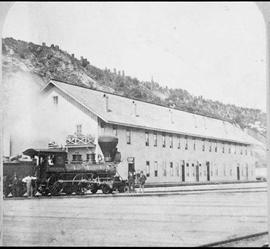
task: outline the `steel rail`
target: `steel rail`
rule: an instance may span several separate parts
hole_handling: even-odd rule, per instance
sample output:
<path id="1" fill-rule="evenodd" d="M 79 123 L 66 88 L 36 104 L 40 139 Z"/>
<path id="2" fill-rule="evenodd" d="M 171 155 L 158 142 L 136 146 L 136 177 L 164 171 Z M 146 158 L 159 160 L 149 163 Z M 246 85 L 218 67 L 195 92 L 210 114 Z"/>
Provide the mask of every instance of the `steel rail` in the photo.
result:
<path id="1" fill-rule="evenodd" d="M 229 244 L 235 242 L 237 242 L 253 238 L 258 237 L 262 237 L 260 236 L 267 235 L 268 233 L 268 231 L 263 231 L 265 232 L 256 233 L 243 236 L 238 237 L 225 240 L 223 240 L 211 243 L 205 244 L 198 246 L 199 247 L 219 247 L 223 245 Z M 262 245 L 265 246 L 267 245 Z"/>

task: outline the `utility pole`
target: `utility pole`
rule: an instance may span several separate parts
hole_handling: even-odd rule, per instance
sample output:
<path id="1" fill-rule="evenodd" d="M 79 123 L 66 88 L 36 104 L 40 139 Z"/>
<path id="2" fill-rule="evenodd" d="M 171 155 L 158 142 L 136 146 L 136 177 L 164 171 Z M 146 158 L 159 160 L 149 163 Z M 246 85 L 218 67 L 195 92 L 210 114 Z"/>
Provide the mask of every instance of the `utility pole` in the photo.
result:
<path id="1" fill-rule="evenodd" d="M 267 171 L 267 197 L 268 209 L 267 207 L 268 213 L 268 246 L 269 248 L 270 240 L 270 3 L 268 2 L 256 2 L 256 3 L 262 14 L 264 18 L 265 23 L 266 45 L 266 87 L 267 91 L 266 92 L 267 97 L 266 95 L 267 103 L 266 101 L 267 119 L 267 143 L 266 147 Z"/>
<path id="2" fill-rule="evenodd" d="M 3 244 L 3 113 L 4 111 L 2 107 L 3 107 L 2 100 L 3 102 L 3 93 L 2 88 L 3 90 L 2 77 L 2 31 L 5 18 L 9 10 L 13 3 L 11 2 L 0 2 L 0 246 L 4 245 Z"/>

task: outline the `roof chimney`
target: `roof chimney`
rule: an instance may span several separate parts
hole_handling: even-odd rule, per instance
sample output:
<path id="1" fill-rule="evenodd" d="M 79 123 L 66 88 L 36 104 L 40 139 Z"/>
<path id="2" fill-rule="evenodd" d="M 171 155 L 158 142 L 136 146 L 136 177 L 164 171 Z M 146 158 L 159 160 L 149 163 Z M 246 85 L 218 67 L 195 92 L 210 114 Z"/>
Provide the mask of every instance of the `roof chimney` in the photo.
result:
<path id="1" fill-rule="evenodd" d="M 170 117 L 171 124 L 174 124 L 173 116 L 173 112 L 172 109 L 169 109 Z"/>
<path id="2" fill-rule="evenodd" d="M 111 112 L 111 109 L 110 111 L 109 106 L 108 97 L 109 99 L 108 95 L 104 94 L 103 96 L 105 99 L 105 111 L 107 112 Z"/>
<path id="3" fill-rule="evenodd" d="M 139 115 L 137 113 L 137 105 L 135 101 L 134 100 L 132 101 L 134 110 L 134 115 L 135 117 L 139 117 Z"/>

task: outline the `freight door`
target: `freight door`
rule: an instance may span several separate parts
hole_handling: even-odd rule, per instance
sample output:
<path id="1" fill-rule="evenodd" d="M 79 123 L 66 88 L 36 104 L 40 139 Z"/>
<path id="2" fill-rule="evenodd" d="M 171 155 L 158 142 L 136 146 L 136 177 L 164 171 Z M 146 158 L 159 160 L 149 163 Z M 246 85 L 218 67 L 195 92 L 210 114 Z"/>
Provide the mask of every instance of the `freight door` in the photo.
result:
<path id="1" fill-rule="evenodd" d="M 196 167 L 196 181 L 199 182 L 199 164 L 197 164 Z"/>
<path id="2" fill-rule="evenodd" d="M 182 182 L 185 182 L 185 163 L 183 160 L 182 167 Z"/>
<path id="3" fill-rule="evenodd" d="M 208 161 L 206 162 L 207 172 L 207 181 L 210 181 L 210 162 Z"/>
<path id="4" fill-rule="evenodd" d="M 237 166 L 237 180 L 240 180 L 240 168 L 241 167 Z"/>
<path id="5" fill-rule="evenodd" d="M 135 171 L 135 158 L 133 157 L 129 157 L 127 158 L 128 164 L 128 174 L 130 172 L 134 173 Z"/>

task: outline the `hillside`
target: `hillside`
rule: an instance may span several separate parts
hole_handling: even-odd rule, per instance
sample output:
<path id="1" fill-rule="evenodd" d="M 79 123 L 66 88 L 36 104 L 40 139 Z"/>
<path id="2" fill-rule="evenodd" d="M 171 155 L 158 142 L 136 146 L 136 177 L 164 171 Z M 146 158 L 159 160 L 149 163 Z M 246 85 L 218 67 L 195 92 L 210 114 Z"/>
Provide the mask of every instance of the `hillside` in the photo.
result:
<path id="1" fill-rule="evenodd" d="M 47 46 L 46 44 L 39 45 L 11 38 L 5 38 L 2 45 L 3 61 L 3 71 L 4 79 L 17 72 L 29 72 L 39 78 L 45 85 L 49 79 L 56 79 L 96 89 L 112 92 L 121 95 L 146 101 L 182 110 L 225 120 L 237 124 L 243 128 L 247 128 L 265 137 L 266 133 L 266 114 L 257 109 L 240 107 L 233 105 L 224 104 L 218 101 L 206 99 L 201 96 L 194 96 L 185 90 L 179 88 L 173 89 L 166 87 L 162 87 L 158 82 L 148 81 L 140 81 L 136 78 L 125 75 L 124 71 L 106 69 L 101 69 L 91 65 L 88 59 L 82 57 L 78 60 L 74 55 L 62 50 L 56 45 Z"/>

